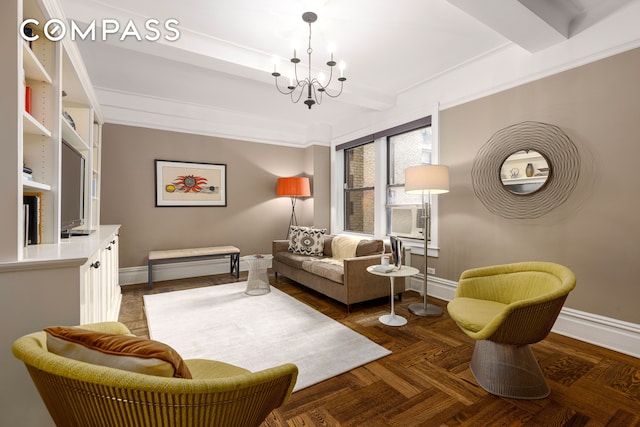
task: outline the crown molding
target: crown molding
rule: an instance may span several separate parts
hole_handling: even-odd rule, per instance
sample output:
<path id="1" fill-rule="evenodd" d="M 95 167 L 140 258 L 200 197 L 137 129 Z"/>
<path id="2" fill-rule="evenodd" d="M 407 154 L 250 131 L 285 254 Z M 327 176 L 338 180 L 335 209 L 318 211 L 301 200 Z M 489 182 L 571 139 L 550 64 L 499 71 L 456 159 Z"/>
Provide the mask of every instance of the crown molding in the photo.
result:
<path id="1" fill-rule="evenodd" d="M 329 137 L 325 142 L 315 137 L 313 141 L 308 141 L 309 130 L 307 126 L 290 122 L 276 121 L 259 116 L 243 114 L 233 111 L 157 97 L 96 87 L 96 91 L 100 100 L 106 123 L 118 124 L 163 130 L 233 139 L 262 143 L 303 148 L 313 145 L 329 145 Z"/>

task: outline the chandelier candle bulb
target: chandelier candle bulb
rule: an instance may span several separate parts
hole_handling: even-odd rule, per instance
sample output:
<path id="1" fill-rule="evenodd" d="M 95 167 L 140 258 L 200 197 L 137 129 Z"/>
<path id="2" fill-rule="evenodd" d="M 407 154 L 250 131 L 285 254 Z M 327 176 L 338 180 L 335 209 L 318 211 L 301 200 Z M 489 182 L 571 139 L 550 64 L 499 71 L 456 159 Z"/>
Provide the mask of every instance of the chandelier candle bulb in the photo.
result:
<path id="1" fill-rule="evenodd" d="M 330 44 L 328 48 L 328 50 L 330 54 L 330 59 L 327 63 L 328 66 L 331 67 L 335 66 L 336 64 L 335 60 L 334 62 L 334 58 L 335 46 L 332 44 Z"/>

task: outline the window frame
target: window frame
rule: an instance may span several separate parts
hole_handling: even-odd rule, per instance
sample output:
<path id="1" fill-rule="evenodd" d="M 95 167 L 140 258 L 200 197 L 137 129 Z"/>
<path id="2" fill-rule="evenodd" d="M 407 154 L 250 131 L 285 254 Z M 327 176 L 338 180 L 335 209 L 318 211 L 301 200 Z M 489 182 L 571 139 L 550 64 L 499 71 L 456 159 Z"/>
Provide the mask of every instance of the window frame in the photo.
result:
<path id="1" fill-rule="evenodd" d="M 347 202 L 349 193 L 371 191 L 373 190 L 374 194 L 374 234 L 375 232 L 375 227 L 376 215 L 375 208 L 377 201 L 375 191 L 376 187 L 375 182 L 375 178 L 378 172 L 374 170 L 374 186 L 350 187 L 348 183 L 349 172 L 348 168 L 350 163 L 347 161 L 348 153 L 352 150 L 372 144 L 374 151 L 374 158 L 377 158 L 375 151 L 375 141 L 371 142 L 366 142 L 362 144 L 346 148 L 343 151 L 343 208 L 342 212 L 343 222 L 343 231 L 350 233 L 354 233 L 368 235 L 372 235 L 368 233 L 347 229 L 347 219 L 348 213 L 347 211 L 348 207 Z"/>
<path id="2" fill-rule="evenodd" d="M 392 165 L 395 159 L 392 152 L 392 138 L 397 137 L 412 132 L 423 129 L 432 128 L 430 123 L 410 129 L 407 129 L 400 133 L 393 134 L 386 137 L 387 164 L 387 168 L 385 188 L 385 220 L 390 219 L 390 211 L 392 207 L 415 206 L 423 207 L 422 197 L 420 197 L 419 203 L 390 203 L 389 200 L 390 190 L 396 188 L 404 188 L 405 184 L 404 180 L 400 183 L 392 183 L 394 172 Z M 433 129 L 431 129 L 431 148 L 429 151 L 429 163 L 419 163 L 411 166 L 415 166 L 427 164 L 433 164 L 433 148 L 434 144 L 433 139 Z M 385 232 L 387 236 L 390 236 L 390 225 L 387 220 L 385 223 Z M 414 239 L 406 237 L 402 239 L 408 239 L 413 242 L 414 241 L 421 242 L 421 239 Z M 427 238 L 430 243 L 431 241 L 431 234 Z M 430 200 L 426 200 L 427 204 L 431 203 Z"/>
<path id="3" fill-rule="evenodd" d="M 388 240 L 386 210 L 388 174 L 387 136 L 401 133 L 423 127 L 426 122 L 432 127 L 432 143 L 431 158 L 432 164 L 439 164 L 439 114 L 437 105 L 431 115 L 391 128 L 342 143 L 335 144 L 331 152 L 332 173 L 331 178 L 332 197 L 331 214 L 331 229 L 334 234 L 343 234 Z M 373 141 L 374 145 L 376 166 L 374 198 L 374 235 L 350 232 L 345 230 L 344 205 L 344 178 L 345 170 L 344 149 L 362 144 Z M 432 257 L 439 257 L 438 236 L 438 195 L 432 195 L 431 200 L 431 238 L 428 242 L 428 255 Z M 406 247 L 411 247 L 411 251 L 416 254 L 423 254 L 423 240 L 403 239 Z"/>

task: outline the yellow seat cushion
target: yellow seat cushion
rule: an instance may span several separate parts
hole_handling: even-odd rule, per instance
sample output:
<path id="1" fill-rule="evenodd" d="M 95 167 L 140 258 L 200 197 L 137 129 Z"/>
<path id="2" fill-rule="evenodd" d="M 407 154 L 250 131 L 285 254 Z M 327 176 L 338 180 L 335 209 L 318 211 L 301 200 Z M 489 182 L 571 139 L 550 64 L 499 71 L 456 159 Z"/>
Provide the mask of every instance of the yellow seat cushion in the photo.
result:
<path id="1" fill-rule="evenodd" d="M 204 359 L 188 359 L 184 361 L 188 367 L 193 379 L 217 379 L 249 374 L 251 373 L 249 370 L 223 362 Z"/>
<path id="2" fill-rule="evenodd" d="M 505 312 L 507 305 L 500 302 L 461 297 L 451 300 L 447 307 L 449 313 L 453 320 L 462 328 L 473 332 L 477 332 L 481 330 L 497 317 Z"/>

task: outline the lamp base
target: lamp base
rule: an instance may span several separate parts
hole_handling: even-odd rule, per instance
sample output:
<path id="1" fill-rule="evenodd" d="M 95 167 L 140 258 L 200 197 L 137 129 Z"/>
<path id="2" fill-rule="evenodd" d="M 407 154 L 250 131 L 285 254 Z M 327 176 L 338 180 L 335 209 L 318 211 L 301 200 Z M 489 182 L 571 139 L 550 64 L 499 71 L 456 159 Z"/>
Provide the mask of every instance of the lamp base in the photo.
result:
<path id="1" fill-rule="evenodd" d="M 437 317 L 442 315 L 443 313 L 442 309 L 436 305 L 419 303 L 415 303 L 408 306 L 408 310 L 413 314 L 418 316 L 427 317 Z"/>

